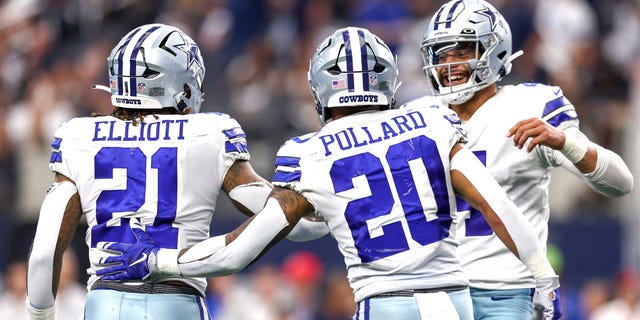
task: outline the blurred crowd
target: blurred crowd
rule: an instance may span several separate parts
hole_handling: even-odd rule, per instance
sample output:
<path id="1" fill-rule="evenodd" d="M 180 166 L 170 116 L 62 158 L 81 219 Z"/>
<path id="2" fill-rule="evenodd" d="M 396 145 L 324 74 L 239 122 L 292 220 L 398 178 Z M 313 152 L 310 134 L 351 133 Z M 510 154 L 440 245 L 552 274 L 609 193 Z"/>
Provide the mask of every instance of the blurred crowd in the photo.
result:
<path id="1" fill-rule="evenodd" d="M 278 146 L 287 139 L 319 128 L 307 82 L 308 62 L 317 44 L 335 28 L 350 25 L 366 27 L 382 37 L 397 55 L 402 83 L 397 95 L 399 103 L 429 93 L 417 47 L 429 18 L 444 1 L 408 0 L 182 0 L 176 1 L 112 0 L 5 0 L 0 2 L 0 90 L 4 98 L 0 102 L 0 232 L 0 272 L 5 280 L 0 283 L 0 320 L 22 318 L 4 314 L 7 305 L 21 305 L 24 294 L 24 263 L 41 202 L 53 176 L 48 168 L 51 138 L 58 125 L 70 117 L 89 116 L 93 113 L 109 114 L 112 109 L 108 93 L 92 89 L 93 84 L 107 84 L 106 59 L 113 45 L 132 28 L 145 23 L 160 22 L 177 26 L 192 36 L 201 49 L 206 66 L 204 111 L 228 112 L 241 123 L 247 134 L 253 165 L 259 173 L 269 179 L 273 172 L 273 159 Z M 512 27 L 514 51 L 524 50 L 525 54 L 515 61 L 513 71 L 502 83 L 537 82 L 559 85 L 580 114 L 582 129 L 591 139 L 621 155 L 634 173 L 640 172 L 640 131 L 636 125 L 640 120 L 640 0 L 493 0 Z M 341 266 L 324 266 L 311 255 L 292 253 L 292 258 L 304 259 L 312 270 L 287 272 L 287 260 L 278 265 L 261 267 L 240 275 L 211 280 L 209 305 L 221 319 L 347 319 L 353 312 L 352 296 Z M 582 284 L 576 291 L 576 301 L 589 300 L 593 291 L 600 306 L 612 301 L 622 283 L 631 284 L 633 295 L 624 294 L 630 304 L 637 304 L 638 283 L 635 277 L 640 265 L 640 240 L 638 212 L 640 197 L 637 191 L 621 199 L 608 199 L 596 194 L 575 178 L 559 175 L 554 178 L 551 196 L 552 222 L 603 217 L 618 219 L 623 226 L 621 276 Z M 596 303 L 579 302 L 581 316 L 572 319 L 586 319 Z M 218 223 L 234 213 L 222 202 Z M 78 272 L 72 283 L 79 282 L 84 271 Z M 71 257 L 69 264 L 83 265 Z"/>

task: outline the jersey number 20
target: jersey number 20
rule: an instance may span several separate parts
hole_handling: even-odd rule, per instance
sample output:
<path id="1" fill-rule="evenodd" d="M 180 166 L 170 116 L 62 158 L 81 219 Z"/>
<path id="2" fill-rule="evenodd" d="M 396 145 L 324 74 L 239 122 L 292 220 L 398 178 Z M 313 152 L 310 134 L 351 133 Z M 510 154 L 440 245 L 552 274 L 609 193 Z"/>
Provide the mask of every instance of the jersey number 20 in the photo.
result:
<path id="1" fill-rule="evenodd" d="M 363 263 L 374 261 L 409 250 L 409 244 L 400 220 L 383 225 L 381 234 L 374 236 L 369 232 L 368 221 L 390 214 L 394 203 L 391 187 L 392 182 L 400 201 L 411 238 L 422 246 L 439 241 L 449 236 L 451 221 L 450 209 L 445 171 L 435 142 L 424 135 L 390 146 L 383 160 L 368 152 L 337 160 L 332 166 L 330 173 L 336 194 L 356 188 L 352 179 L 363 176 L 366 178 L 372 195 L 349 201 L 344 214 L 351 231 L 358 254 Z M 437 208 L 435 216 L 426 217 L 410 165 L 412 161 L 420 161 L 426 170 Z M 388 177 L 382 161 L 387 162 L 392 178 Z"/>

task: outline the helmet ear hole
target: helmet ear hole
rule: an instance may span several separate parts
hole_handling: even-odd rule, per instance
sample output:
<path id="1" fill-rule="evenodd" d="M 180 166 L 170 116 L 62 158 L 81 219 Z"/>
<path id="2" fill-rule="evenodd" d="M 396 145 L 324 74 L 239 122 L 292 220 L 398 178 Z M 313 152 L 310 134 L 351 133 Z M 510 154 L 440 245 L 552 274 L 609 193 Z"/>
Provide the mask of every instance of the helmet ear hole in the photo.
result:
<path id="1" fill-rule="evenodd" d="M 385 66 L 379 63 L 376 63 L 373 69 L 374 72 L 379 73 L 383 72 L 386 69 Z"/>
<path id="2" fill-rule="evenodd" d="M 184 91 L 183 95 L 188 99 L 191 98 L 191 90 L 189 86 L 185 83 L 183 86 Z"/>
<path id="3" fill-rule="evenodd" d="M 332 75 L 338 75 L 342 73 L 342 72 L 339 66 L 336 64 L 326 70 Z"/>

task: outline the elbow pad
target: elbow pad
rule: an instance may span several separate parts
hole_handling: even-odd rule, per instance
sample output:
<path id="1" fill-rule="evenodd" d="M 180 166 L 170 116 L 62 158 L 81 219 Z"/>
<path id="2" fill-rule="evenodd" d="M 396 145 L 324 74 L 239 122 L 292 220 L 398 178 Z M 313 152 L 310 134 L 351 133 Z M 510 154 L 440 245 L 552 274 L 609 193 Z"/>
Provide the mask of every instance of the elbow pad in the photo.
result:
<path id="1" fill-rule="evenodd" d="M 263 208 L 268 197 L 272 190 L 272 189 L 268 183 L 263 181 L 240 185 L 232 189 L 228 194 L 231 199 L 238 202 L 248 209 L 254 214 L 258 213 Z"/>

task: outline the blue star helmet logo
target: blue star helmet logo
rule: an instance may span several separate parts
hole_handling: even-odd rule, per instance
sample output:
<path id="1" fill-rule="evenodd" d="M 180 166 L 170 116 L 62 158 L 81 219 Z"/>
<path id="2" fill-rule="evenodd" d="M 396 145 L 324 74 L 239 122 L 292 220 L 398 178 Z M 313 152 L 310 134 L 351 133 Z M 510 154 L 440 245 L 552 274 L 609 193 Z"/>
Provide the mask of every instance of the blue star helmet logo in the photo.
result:
<path id="1" fill-rule="evenodd" d="M 191 41 L 186 40 L 180 35 L 184 43 L 180 44 L 174 45 L 174 47 L 186 53 L 188 58 L 187 65 L 187 70 L 191 67 L 194 62 L 202 69 L 204 68 L 201 60 L 199 57 L 199 49 L 196 44 Z"/>
<path id="2" fill-rule="evenodd" d="M 491 29 L 493 32 L 497 19 L 497 13 L 486 7 L 485 7 L 482 9 L 474 12 L 488 17 L 490 21 Z"/>

